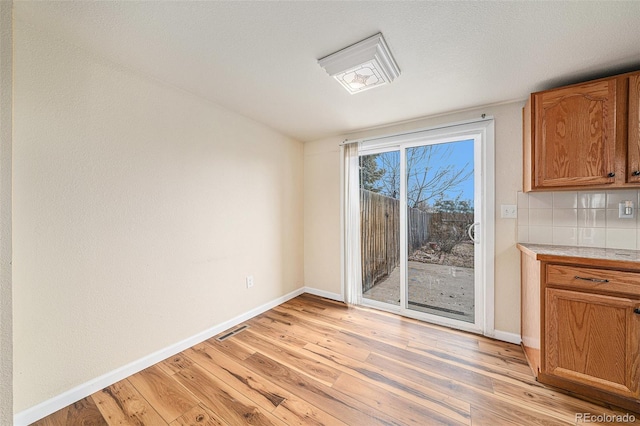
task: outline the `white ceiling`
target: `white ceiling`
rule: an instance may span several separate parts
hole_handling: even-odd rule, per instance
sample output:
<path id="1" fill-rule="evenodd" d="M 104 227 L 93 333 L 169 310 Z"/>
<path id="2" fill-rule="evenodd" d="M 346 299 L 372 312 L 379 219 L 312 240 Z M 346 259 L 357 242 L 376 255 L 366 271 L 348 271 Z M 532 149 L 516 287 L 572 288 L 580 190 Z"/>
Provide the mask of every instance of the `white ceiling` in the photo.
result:
<path id="1" fill-rule="evenodd" d="M 308 141 L 353 130 L 504 101 L 524 99 L 531 92 L 620 71 L 640 69 L 640 1 L 620 2 L 441 2 L 369 1 L 293 2 L 254 1 L 164 2 L 16 2 L 14 17 L 126 67 L 188 91 L 268 125 L 299 140 Z M 322 70 L 317 59 L 381 31 L 403 73 L 392 84 L 351 96 Z"/>

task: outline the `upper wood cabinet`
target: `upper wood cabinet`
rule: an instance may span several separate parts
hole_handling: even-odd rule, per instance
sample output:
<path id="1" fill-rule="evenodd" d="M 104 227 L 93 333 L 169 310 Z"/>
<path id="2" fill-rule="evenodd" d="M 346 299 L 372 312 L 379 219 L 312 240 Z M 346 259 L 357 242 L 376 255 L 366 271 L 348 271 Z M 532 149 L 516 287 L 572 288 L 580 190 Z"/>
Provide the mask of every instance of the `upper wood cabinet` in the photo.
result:
<path id="1" fill-rule="evenodd" d="M 615 122 L 616 80 L 605 80 L 562 89 L 544 92 L 534 95 L 535 114 L 536 118 L 534 130 L 536 151 L 536 178 L 537 186 L 546 187 L 603 184 L 612 183 L 615 176 Z"/>
<path id="2" fill-rule="evenodd" d="M 635 74 L 629 77 L 629 94 L 628 147 L 627 156 L 628 160 L 627 171 L 627 182 L 640 183 L 640 74 Z"/>
<path id="3" fill-rule="evenodd" d="M 594 188 L 613 188 L 640 184 L 640 72 L 622 75 L 531 94 L 524 110 L 524 191 Z"/>

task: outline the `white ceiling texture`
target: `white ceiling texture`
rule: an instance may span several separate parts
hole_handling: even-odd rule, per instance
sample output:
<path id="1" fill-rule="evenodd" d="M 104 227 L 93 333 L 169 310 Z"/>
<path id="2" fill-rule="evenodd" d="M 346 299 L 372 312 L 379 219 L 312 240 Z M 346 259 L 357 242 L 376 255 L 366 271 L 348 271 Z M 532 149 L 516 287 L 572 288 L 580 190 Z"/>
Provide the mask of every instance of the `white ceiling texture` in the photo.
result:
<path id="1" fill-rule="evenodd" d="M 15 1 L 15 18 L 136 72 L 161 80 L 263 123 L 298 140 L 307 141 L 369 127 L 505 101 L 522 100 L 531 92 L 618 72 L 640 69 L 640 1 L 506 2 L 313 1 L 31 2 Z M 318 65 L 316 60 L 378 32 L 382 32 L 400 68 L 402 74 L 391 84 L 351 96 Z"/>

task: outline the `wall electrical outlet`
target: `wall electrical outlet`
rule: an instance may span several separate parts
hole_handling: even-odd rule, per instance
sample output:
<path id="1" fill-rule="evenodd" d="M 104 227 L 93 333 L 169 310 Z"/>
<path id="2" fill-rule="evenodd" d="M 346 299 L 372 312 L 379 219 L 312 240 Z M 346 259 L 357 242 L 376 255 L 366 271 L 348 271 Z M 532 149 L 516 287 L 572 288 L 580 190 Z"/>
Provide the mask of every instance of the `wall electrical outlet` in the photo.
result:
<path id="1" fill-rule="evenodd" d="M 246 279 L 246 287 L 249 288 L 253 287 L 254 285 L 254 277 L 252 276 L 247 276 Z"/>
<path id="2" fill-rule="evenodd" d="M 517 219 L 517 205 L 501 205 L 501 218 Z"/>
<path id="3" fill-rule="evenodd" d="M 619 203 L 619 218 L 624 219 L 633 219 L 635 216 L 635 209 L 634 202 L 629 200 L 627 201 L 623 201 Z"/>

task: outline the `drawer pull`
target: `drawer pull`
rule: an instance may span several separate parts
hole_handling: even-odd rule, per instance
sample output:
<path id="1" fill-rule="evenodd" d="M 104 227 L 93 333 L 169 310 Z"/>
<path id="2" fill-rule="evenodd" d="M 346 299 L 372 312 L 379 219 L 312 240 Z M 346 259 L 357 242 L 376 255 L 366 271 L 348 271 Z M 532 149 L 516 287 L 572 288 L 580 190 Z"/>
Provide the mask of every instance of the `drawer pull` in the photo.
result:
<path id="1" fill-rule="evenodd" d="M 640 314 L 640 308 L 635 308 L 634 311 L 635 314 Z"/>
<path id="2" fill-rule="evenodd" d="M 607 279 L 599 279 L 595 278 L 581 277 L 576 275 L 576 276 L 573 277 L 576 279 L 583 280 L 592 282 L 603 283 L 607 283 L 610 281 Z"/>

